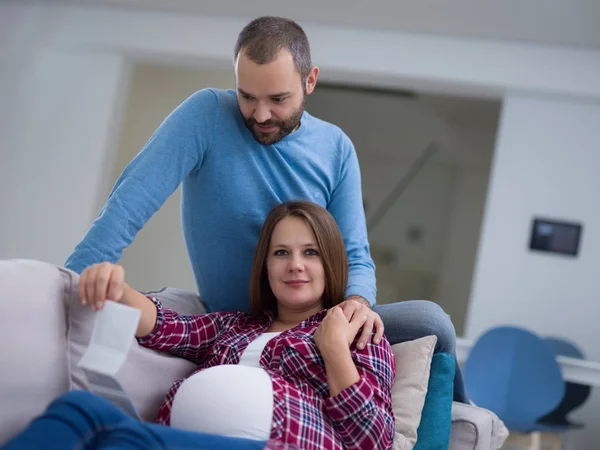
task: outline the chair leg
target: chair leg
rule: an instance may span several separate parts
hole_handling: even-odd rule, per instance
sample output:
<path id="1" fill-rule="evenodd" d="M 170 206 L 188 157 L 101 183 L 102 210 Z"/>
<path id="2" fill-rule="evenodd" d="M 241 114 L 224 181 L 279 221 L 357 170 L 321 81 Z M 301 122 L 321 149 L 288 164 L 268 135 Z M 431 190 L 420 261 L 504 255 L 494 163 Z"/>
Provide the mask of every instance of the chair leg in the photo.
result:
<path id="1" fill-rule="evenodd" d="M 562 450 L 563 447 L 562 436 L 560 433 L 547 433 L 546 436 L 550 439 L 548 439 L 550 446 L 550 450 Z"/>
<path id="2" fill-rule="evenodd" d="M 527 434 L 512 431 L 510 433 L 503 446 L 502 449 L 509 450 L 529 450 L 531 446 L 531 436 L 528 432 Z"/>
<path id="3" fill-rule="evenodd" d="M 535 431 L 531 433 L 530 434 L 530 445 L 529 450 L 541 450 L 541 434 L 539 431 Z"/>
<path id="4" fill-rule="evenodd" d="M 561 450 L 564 448 L 563 443 L 563 435 L 560 433 L 548 433 L 534 432 L 526 434 L 511 432 L 504 445 L 503 448 L 514 450 L 515 448 L 529 450 Z"/>

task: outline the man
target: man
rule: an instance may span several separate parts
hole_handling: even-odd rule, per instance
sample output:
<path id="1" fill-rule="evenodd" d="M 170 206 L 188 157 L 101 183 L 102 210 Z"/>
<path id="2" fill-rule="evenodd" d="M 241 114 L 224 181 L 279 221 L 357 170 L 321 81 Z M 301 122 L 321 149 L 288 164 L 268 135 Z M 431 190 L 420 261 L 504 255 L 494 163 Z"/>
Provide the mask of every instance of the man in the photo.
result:
<path id="1" fill-rule="evenodd" d="M 362 199 L 360 172 L 357 157 L 351 141 L 338 127 L 315 118 L 304 110 L 306 98 L 315 88 L 320 69 L 312 66 L 308 39 L 301 27 L 291 20 L 275 17 L 261 17 L 248 24 L 240 33 L 233 49 L 237 91 L 205 89 L 193 94 L 168 116 L 138 155 L 127 167 L 116 183 L 101 213 L 65 265 L 78 273 L 89 265 L 105 261 L 116 262 L 141 228 L 182 182 L 182 217 L 185 242 L 202 301 L 209 311 L 249 310 L 248 284 L 253 254 L 263 220 L 272 207 L 286 200 L 307 199 L 326 207 L 335 218 L 343 234 L 349 260 L 350 275 L 343 309 L 349 319 L 355 313 L 369 316 L 358 343 L 362 346 L 375 330 L 374 343 L 378 343 L 386 324 L 387 337 L 393 344 L 431 334 L 438 335 L 438 350 L 454 353 L 455 339 L 454 329 L 447 315 L 432 302 L 405 302 L 376 307 L 375 267 L 370 256 Z M 456 399 L 463 399 L 464 391 L 459 375 L 455 387 Z"/>

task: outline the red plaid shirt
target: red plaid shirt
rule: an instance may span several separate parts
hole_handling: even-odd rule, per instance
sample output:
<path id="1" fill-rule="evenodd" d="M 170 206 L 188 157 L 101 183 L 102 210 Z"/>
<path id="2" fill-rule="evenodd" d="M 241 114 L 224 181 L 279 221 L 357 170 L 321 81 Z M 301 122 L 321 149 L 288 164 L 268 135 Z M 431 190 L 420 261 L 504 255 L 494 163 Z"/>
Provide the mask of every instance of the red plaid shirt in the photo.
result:
<path id="1" fill-rule="evenodd" d="M 324 310 L 310 317 L 297 326 L 270 339 L 261 354 L 260 365 L 272 378 L 274 397 L 273 416 L 270 440 L 266 448 L 300 448 L 304 450 L 320 449 L 391 449 L 395 429 L 391 398 L 391 390 L 395 375 L 395 361 L 389 342 L 384 338 L 379 345 L 367 344 L 363 350 L 358 350 L 354 344 L 350 350 L 360 377 L 359 381 L 331 398 L 329 394 L 324 361 L 313 340 L 313 335 L 327 312 Z M 257 319 L 246 313 L 211 313 L 193 316 L 179 316 L 176 312 L 163 308 L 159 301 L 153 299 L 158 309 L 156 328 L 146 337 L 139 339 L 140 345 L 186 358 L 200 366 L 194 373 L 210 367 L 226 364 L 237 364 L 249 343 L 269 328 L 273 320 L 272 314 L 265 314 L 263 318 Z M 178 380 L 172 386 L 159 410 L 158 422 L 168 426 L 174 397 L 183 380 Z"/>

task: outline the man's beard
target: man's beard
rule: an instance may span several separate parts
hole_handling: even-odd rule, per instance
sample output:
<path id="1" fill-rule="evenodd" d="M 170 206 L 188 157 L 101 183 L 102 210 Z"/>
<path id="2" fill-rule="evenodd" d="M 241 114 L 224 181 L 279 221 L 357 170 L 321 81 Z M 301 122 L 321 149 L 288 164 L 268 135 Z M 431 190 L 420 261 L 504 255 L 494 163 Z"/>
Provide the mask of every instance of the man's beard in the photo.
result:
<path id="1" fill-rule="evenodd" d="M 260 124 L 261 126 L 270 127 L 275 127 L 279 128 L 276 132 L 266 133 L 259 131 L 256 127 L 258 123 L 254 118 L 243 118 L 247 127 L 258 142 L 263 145 L 271 145 L 280 141 L 298 128 L 305 106 L 305 100 L 303 100 L 302 104 L 283 121 L 271 120 L 266 121 Z"/>

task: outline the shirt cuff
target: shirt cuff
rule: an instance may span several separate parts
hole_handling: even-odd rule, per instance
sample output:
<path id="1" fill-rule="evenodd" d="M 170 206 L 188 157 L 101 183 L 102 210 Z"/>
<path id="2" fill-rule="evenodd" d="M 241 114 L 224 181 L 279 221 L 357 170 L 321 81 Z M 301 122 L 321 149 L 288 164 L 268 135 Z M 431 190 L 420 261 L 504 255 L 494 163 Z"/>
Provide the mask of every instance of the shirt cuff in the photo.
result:
<path id="1" fill-rule="evenodd" d="M 373 389 L 363 376 L 359 381 L 343 390 L 339 394 L 334 397 L 328 397 L 325 401 L 325 407 L 330 418 L 335 421 L 343 421 L 354 416 L 361 414 L 364 408 L 368 406 L 372 401 L 374 394 Z"/>
<path id="2" fill-rule="evenodd" d="M 147 298 L 152 301 L 155 305 L 157 309 L 157 314 L 156 323 L 152 331 L 147 335 L 143 337 L 137 338 L 138 344 L 145 346 L 149 346 L 153 344 L 156 337 L 161 335 L 159 332 L 164 322 L 164 309 L 161 302 L 155 298 L 148 296 Z"/>

